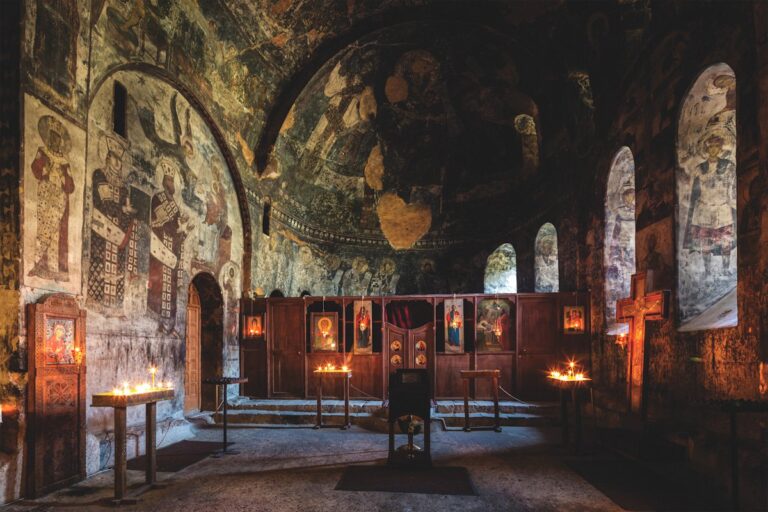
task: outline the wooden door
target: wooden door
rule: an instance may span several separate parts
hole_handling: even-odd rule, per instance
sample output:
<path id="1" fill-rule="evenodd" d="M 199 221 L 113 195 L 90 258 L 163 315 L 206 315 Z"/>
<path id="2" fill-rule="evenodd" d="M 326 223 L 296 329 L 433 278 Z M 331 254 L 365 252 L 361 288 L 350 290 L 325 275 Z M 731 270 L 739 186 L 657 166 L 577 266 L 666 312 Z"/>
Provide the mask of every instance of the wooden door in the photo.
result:
<path id="1" fill-rule="evenodd" d="M 54 294 L 28 307 L 29 371 L 29 393 L 27 402 L 29 454 L 27 495 L 33 498 L 84 479 L 86 474 L 85 461 L 85 394 L 86 380 L 85 311 L 80 310 L 74 297 L 63 294 Z"/>
<path id="2" fill-rule="evenodd" d="M 200 323 L 200 302 L 199 295 L 195 286 L 190 283 L 189 288 L 187 309 L 186 332 L 185 382 L 184 387 L 185 394 L 184 407 L 184 413 L 187 414 L 200 410 L 201 400 L 200 359 L 201 340 Z"/>
<path id="3" fill-rule="evenodd" d="M 385 353 L 388 354 L 388 359 L 385 363 L 385 367 L 388 368 L 387 374 L 395 373 L 397 369 L 408 368 L 408 331 L 390 324 L 386 324 L 386 332 Z"/>
<path id="4" fill-rule="evenodd" d="M 415 329 L 411 329 L 408 333 L 408 359 L 410 368 L 427 369 L 429 374 L 430 384 L 430 397 L 434 397 L 434 392 L 436 385 L 434 377 L 435 357 L 433 333 L 432 324 L 430 323 Z"/>
<path id="5" fill-rule="evenodd" d="M 559 321 L 557 295 L 553 294 L 549 296 L 528 296 L 518 295 L 517 324 L 518 328 L 517 337 L 518 350 L 517 381 L 517 392 L 521 398 L 535 400 L 547 400 L 556 398 L 555 390 L 547 380 L 547 370 L 560 362 L 562 355 L 558 353 L 559 329 Z"/>
<path id="6" fill-rule="evenodd" d="M 434 377 L 435 357 L 433 327 L 431 323 L 418 328 L 409 330 L 400 328 L 388 322 L 385 326 L 386 334 L 386 345 L 388 360 L 385 364 L 391 374 L 398 369 L 405 368 L 425 368 L 429 371 L 432 390 L 434 390 Z"/>
<path id="7" fill-rule="evenodd" d="M 305 320 L 303 301 L 288 299 L 270 299 L 268 304 L 269 310 L 270 335 L 271 391 L 273 396 L 303 396 L 305 392 L 304 384 Z"/>

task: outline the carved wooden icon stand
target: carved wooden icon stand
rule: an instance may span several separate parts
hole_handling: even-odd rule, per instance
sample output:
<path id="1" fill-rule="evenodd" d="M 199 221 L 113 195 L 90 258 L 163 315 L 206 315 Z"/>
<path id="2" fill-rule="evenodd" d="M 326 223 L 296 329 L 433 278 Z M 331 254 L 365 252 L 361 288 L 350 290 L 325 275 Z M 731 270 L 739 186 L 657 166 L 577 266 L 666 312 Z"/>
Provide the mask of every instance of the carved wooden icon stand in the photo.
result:
<path id="1" fill-rule="evenodd" d="M 86 475 L 85 454 L 86 443 L 85 430 L 85 401 L 86 379 L 85 334 L 86 312 L 80 309 L 74 297 L 63 294 L 55 294 L 43 298 L 39 303 L 27 305 L 28 335 L 29 390 L 27 403 L 29 462 L 27 474 L 27 495 L 32 498 L 72 484 L 84 479 Z"/>
<path id="2" fill-rule="evenodd" d="M 629 336 L 627 366 L 627 394 L 630 412 L 643 416 L 644 412 L 645 354 L 645 321 L 666 319 L 668 315 L 670 292 L 665 290 L 646 292 L 653 287 L 653 272 L 649 270 L 645 272 L 633 274 L 631 284 L 631 297 L 617 301 L 617 323 L 629 323 Z"/>

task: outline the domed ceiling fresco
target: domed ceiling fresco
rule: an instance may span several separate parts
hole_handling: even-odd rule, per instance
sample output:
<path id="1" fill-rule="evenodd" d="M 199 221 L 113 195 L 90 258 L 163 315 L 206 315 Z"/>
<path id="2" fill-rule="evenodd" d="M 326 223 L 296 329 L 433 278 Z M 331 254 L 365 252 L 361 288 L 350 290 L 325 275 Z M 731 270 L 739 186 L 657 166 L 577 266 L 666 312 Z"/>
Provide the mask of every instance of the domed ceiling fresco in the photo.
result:
<path id="1" fill-rule="evenodd" d="M 512 42 L 479 25 L 449 22 L 441 23 L 409 23 L 383 29 L 361 39 L 330 60 L 316 73 L 295 101 L 282 126 L 262 184 L 275 209 L 319 231 L 386 240 L 395 249 L 410 249 L 420 240 L 468 240 L 498 235 L 510 217 L 516 185 L 537 171 L 539 155 L 539 131 L 536 104 L 520 90 L 521 72 L 512 51 Z"/>

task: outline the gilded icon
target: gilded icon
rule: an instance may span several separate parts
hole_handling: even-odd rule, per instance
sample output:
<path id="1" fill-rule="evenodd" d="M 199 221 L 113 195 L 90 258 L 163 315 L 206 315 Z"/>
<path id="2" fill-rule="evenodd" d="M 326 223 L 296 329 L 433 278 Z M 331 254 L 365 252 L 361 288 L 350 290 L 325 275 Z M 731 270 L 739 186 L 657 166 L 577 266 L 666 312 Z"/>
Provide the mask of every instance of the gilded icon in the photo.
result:
<path id="1" fill-rule="evenodd" d="M 393 340 L 390 345 L 390 350 L 393 352 L 397 352 L 401 351 L 402 347 L 400 340 Z"/>

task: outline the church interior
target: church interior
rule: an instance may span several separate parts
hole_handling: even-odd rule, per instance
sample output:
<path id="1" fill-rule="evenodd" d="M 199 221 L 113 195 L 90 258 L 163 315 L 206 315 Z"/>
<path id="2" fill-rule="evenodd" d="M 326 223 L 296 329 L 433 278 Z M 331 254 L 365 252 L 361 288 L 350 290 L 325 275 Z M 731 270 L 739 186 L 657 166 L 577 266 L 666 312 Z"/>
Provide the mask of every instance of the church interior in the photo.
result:
<path id="1" fill-rule="evenodd" d="M 6 0 L 0 18 L 0 430 L 0 508 L 13 510 L 321 510 L 768 510 L 768 2 L 711 0 Z"/>

